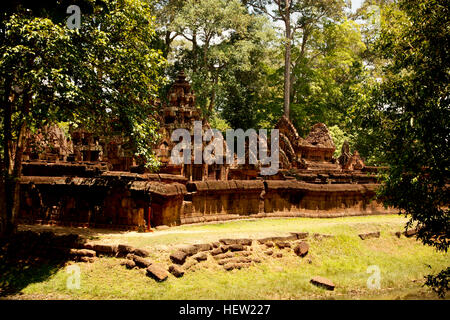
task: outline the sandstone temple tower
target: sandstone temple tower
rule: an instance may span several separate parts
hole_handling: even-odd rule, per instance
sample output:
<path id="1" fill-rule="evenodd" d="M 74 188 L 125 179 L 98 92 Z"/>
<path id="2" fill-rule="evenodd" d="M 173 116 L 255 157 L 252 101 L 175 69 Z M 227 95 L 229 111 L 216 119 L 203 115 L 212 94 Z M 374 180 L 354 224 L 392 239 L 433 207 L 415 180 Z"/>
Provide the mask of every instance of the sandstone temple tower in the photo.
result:
<path id="1" fill-rule="evenodd" d="M 190 181 L 219 180 L 227 180 L 228 173 L 228 169 L 226 165 L 220 165 L 194 164 L 193 156 L 191 159 L 191 164 L 182 164 L 180 165 L 171 163 L 170 158 L 172 150 L 176 144 L 171 139 L 172 132 L 177 129 L 187 129 L 191 134 L 191 141 L 194 141 L 194 121 L 202 121 L 202 132 L 211 129 L 209 123 L 202 118 L 201 111 L 195 104 L 195 95 L 182 70 L 178 75 L 176 80 L 170 89 L 168 96 L 168 104 L 163 106 L 160 119 L 161 123 L 161 127 L 159 132 L 162 138 L 158 143 L 155 152 L 161 163 L 160 172 L 185 176 Z"/>

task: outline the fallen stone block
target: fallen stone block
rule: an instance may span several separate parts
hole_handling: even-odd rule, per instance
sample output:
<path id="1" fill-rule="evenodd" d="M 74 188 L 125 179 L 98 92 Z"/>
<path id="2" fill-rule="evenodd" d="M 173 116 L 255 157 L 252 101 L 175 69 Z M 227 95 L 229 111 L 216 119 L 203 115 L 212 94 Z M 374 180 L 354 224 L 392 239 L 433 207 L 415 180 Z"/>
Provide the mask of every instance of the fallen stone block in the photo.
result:
<path id="1" fill-rule="evenodd" d="M 282 236 L 272 237 L 272 240 L 275 242 L 288 241 L 292 241 L 297 240 L 297 237 L 292 235 L 288 236 Z"/>
<path id="2" fill-rule="evenodd" d="M 241 256 L 247 257 L 251 255 L 252 253 L 253 252 L 245 251 L 241 251 L 236 253 L 239 255 L 243 255 Z"/>
<path id="3" fill-rule="evenodd" d="M 80 256 L 79 258 L 78 256 L 78 261 L 82 262 L 91 263 L 95 262 L 96 258 L 94 257 L 84 256 Z"/>
<path id="4" fill-rule="evenodd" d="M 332 291 L 333 291 L 335 287 L 334 283 L 330 280 L 326 278 L 319 276 L 314 276 L 310 281 L 312 284 L 326 289 Z"/>
<path id="5" fill-rule="evenodd" d="M 106 255 L 116 255 L 118 248 L 118 246 L 116 245 L 102 244 L 94 244 L 92 250 L 96 251 L 98 253 Z"/>
<path id="6" fill-rule="evenodd" d="M 142 268 L 146 268 L 152 264 L 152 262 L 151 261 L 141 257 L 140 256 L 132 255 L 132 259 L 135 263 L 137 267 Z"/>
<path id="7" fill-rule="evenodd" d="M 274 243 L 270 241 L 270 242 L 265 243 L 265 245 L 266 247 L 270 248 L 274 247 Z"/>
<path id="8" fill-rule="evenodd" d="M 380 232 L 378 231 L 379 232 L 375 232 L 365 233 L 359 234 L 359 237 L 363 240 L 365 240 L 371 238 L 379 238 L 380 236 Z"/>
<path id="9" fill-rule="evenodd" d="M 175 277 L 179 278 L 183 276 L 185 272 L 182 267 L 181 267 L 178 265 L 172 265 L 170 266 L 169 267 L 169 272 L 175 276 Z"/>
<path id="10" fill-rule="evenodd" d="M 134 252 L 135 248 L 131 246 L 127 245 L 119 244 L 118 246 L 117 253 L 116 257 L 125 257 L 127 254 L 132 253 Z"/>
<path id="11" fill-rule="evenodd" d="M 91 257 L 95 257 L 96 255 L 96 251 L 87 249 L 70 249 L 69 254 L 72 256 L 80 257 L 82 256 Z"/>
<path id="12" fill-rule="evenodd" d="M 132 268 L 136 267 L 136 263 L 132 260 L 128 259 L 125 259 L 122 263 L 121 261 L 121 265 L 123 265 L 128 269 L 134 269 Z"/>
<path id="13" fill-rule="evenodd" d="M 150 254 L 150 252 L 146 250 L 137 248 L 136 247 L 133 251 L 133 254 L 138 255 L 136 256 L 144 257 L 144 258 L 149 256 Z"/>
<path id="14" fill-rule="evenodd" d="M 296 238 L 302 240 L 300 239 L 304 239 L 308 238 L 309 234 L 308 232 L 291 232 L 291 234 L 296 236 Z"/>
<path id="15" fill-rule="evenodd" d="M 147 268 L 147 276 L 148 276 L 160 282 L 166 280 L 168 276 L 168 272 L 166 270 L 162 265 L 157 264 L 153 264 L 148 267 Z"/>
<path id="16" fill-rule="evenodd" d="M 403 232 L 403 234 L 407 237 L 411 237 L 417 234 L 418 230 L 416 229 L 410 229 L 408 230 Z"/>
<path id="17" fill-rule="evenodd" d="M 283 241 L 278 241 L 275 243 L 278 248 L 282 249 L 286 248 L 290 248 L 291 246 L 289 242 Z"/>
<path id="18" fill-rule="evenodd" d="M 205 252 L 201 252 L 197 254 L 192 257 L 192 258 L 198 262 L 204 261 L 207 260 L 207 254 Z"/>
<path id="19" fill-rule="evenodd" d="M 234 269 L 235 268 L 235 264 L 233 263 L 226 263 L 225 265 L 224 263 L 224 268 L 226 271 L 230 271 Z"/>
<path id="20" fill-rule="evenodd" d="M 221 244 L 219 243 L 221 242 L 215 242 L 211 243 L 212 247 L 215 248 L 219 248 Z"/>
<path id="21" fill-rule="evenodd" d="M 229 245 L 236 244 L 236 242 L 237 244 L 236 239 L 220 239 L 219 242 L 221 242 L 223 244 L 228 246 Z"/>
<path id="22" fill-rule="evenodd" d="M 283 254 L 281 253 L 277 253 L 273 256 L 276 258 L 282 258 L 283 256 Z"/>
<path id="23" fill-rule="evenodd" d="M 188 270 L 197 264 L 198 264 L 198 261 L 197 261 L 193 259 L 188 259 L 184 265 L 183 266 L 184 269 L 187 270 Z"/>
<path id="24" fill-rule="evenodd" d="M 264 244 L 268 242 L 272 242 L 273 240 L 273 238 L 272 237 L 268 237 L 266 238 L 258 239 L 257 242 L 261 244 Z"/>
<path id="25" fill-rule="evenodd" d="M 246 248 L 241 244 L 233 244 L 229 246 L 229 250 L 233 252 L 236 251 L 244 251 Z"/>
<path id="26" fill-rule="evenodd" d="M 224 265 L 224 268 L 226 271 L 230 271 L 235 269 L 239 269 L 243 268 L 250 267 L 251 264 L 249 263 L 228 263 Z"/>
<path id="27" fill-rule="evenodd" d="M 302 257 L 306 256 L 309 251 L 309 246 L 307 242 L 302 241 L 297 245 L 296 246 L 294 249 L 295 254 L 296 254 L 301 257 Z"/>
<path id="28" fill-rule="evenodd" d="M 84 243 L 82 246 L 82 248 L 90 250 L 94 250 L 94 245 L 96 244 L 90 243 Z"/>
<path id="29" fill-rule="evenodd" d="M 234 257 L 234 254 L 230 252 L 226 253 L 225 253 L 214 256 L 214 259 L 218 260 Z"/>
<path id="30" fill-rule="evenodd" d="M 269 255 L 273 255 L 273 251 L 272 250 L 268 250 L 264 252 L 265 254 L 271 256 Z"/>
<path id="31" fill-rule="evenodd" d="M 179 249 L 184 252 L 189 256 L 191 256 L 197 253 L 198 252 L 198 248 L 196 246 L 192 245 L 186 245 L 188 246 L 184 246 Z"/>
<path id="32" fill-rule="evenodd" d="M 202 252 L 212 250 L 213 248 L 211 244 L 194 244 L 194 246 L 197 250 L 197 252 Z"/>
<path id="33" fill-rule="evenodd" d="M 223 253 L 223 251 L 222 247 L 218 247 L 218 248 L 212 250 L 211 253 L 212 256 L 215 256 Z"/>
<path id="34" fill-rule="evenodd" d="M 394 234 L 397 238 L 401 238 L 401 236 L 402 232 L 398 231 L 399 232 L 395 232 Z"/>
<path id="35" fill-rule="evenodd" d="M 282 239 L 280 240 L 285 241 L 293 241 L 298 240 L 298 239 L 297 235 L 292 234 L 287 236 L 281 237 Z"/>
<path id="36" fill-rule="evenodd" d="M 179 250 L 170 255 L 170 259 L 173 263 L 181 265 L 185 263 L 185 261 L 188 256 L 186 252 Z"/>
<path id="37" fill-rule="evenodd" d="M 246 246 L 250 246 L 251 245 L 253 240 L 251 239 L 245 238 L 241 238 L 243 239 L 220 239 L 219 241 L 224 244 L 226 245 L 230 245 L 239 244 Z"/>
<path id="38" fill-rule="evenodd" d="M 232 258 L 220 260 L 218 262 L 219 265 L 224 265 L 230 263 L 228 264 L 243 263 L 251 263 L 252 261 L 252 259 L 247 257 L 235 257 L 233 258 Z"/>

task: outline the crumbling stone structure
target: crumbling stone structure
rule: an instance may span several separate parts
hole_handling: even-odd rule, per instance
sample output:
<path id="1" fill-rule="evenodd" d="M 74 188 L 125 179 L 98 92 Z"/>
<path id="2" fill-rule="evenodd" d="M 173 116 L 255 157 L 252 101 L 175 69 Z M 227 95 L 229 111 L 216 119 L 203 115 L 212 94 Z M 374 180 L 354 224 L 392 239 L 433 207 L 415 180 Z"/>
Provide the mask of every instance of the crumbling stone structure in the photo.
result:
<path id="1" fill-rule="evenodd" d="M 171 140 L 171 136 L 174 130 L 179 129 L 187 129 L 191 134 L 191 142 L 194 142 L 194 122 L 198 121 L 202 122 L 202 133 L 211 128 L 208 122 L 202 119 L 201 110 L 195 106 L 195 95 L 189 83 L 186 79 L 184 72 L 180 72 L 175 82 L 169 91 L 168 97 L 169 103 L 163 106 L 162 110 L 160 134 L 162 138 L 158 143 L 156 147 L 156 153 L 162 165 L 159 172 L 181 175 L 185 176 L 189 181 L 216 180 L 227 180 L 228 174 L 228 166 L 216 164 L 211 165 L 205 164 L 194 164 L 193 155 L 191 159 L 191 164 L 173 164 L 170 159 L 172 149 L 175 147 L 176 143 Z M 227 146 L 224 143 L 224 152 Z M 203 142 L 203 148 L 206 143 Z"/>
<path id="2" fill-rule="evenodd" d="M 180 128 L 189 130 L 193 142 L 194 121 L 201 121 L 203 132 L 210 129 L 210 125 L 202 119 L 200 111 L 195 105 L 195 96 L 185 75 L 181 72 L 169 92 L 168 103 L 161 106 L 160 121 L 160 140 L 155 143 L 154 149 L 162 165 L 159 174 L 136 172 L 135 162 L 125 142 L 119 135 L 110 137 L 97 137 L 80 129 L 69 129 L 70 140 L 64 131 L 56 127 L 45 128 L 35 137 L 29 137 L 29 147 L 26 152 L 21 183 L 21 207 L 19 220 L 23 222 L 139 230 L 143 230 L 160 225 L 168 225 L 237 219 L 245 217 L 291 216 L 326 217 L 390 213 L 375 199 L 375 190 L 379 186 L 376 175 L 378 168 L 365 166 L 357 151 L 351 154 L 348 142 L 344 143 L 340 159 L 334 159 L 333 154 L 336 148 L 325 124 L 317 123 L 306 138 L 300 137 L 289 119 L 283 116 L 275 127 L 280 132 L 280 172 L 272 176 L 260 176 L 260 164 L 222 165 L 192 164 L 172 164 L 170 158 L 171 152 L 175 145 L 171 138 L 173 131 Z M 246 148 L 246 159 L 250 157 Z"/>

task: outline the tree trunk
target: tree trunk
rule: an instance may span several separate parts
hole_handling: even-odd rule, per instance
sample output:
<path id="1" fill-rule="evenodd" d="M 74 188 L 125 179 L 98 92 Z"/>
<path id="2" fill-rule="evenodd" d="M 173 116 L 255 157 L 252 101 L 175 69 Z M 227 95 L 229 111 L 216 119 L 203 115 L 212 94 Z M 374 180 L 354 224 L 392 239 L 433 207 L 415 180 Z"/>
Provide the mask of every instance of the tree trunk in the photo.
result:
<path id="1" fill-rule="evenodd" d="M 291 34 L 290 17 L 290 13 L 289 9 L 290 5 L 290 1 L 285 1 L 285 11 L 284 9 L 285 16 L 285 21 L 284 19 L 286 32 L 285 59 L 284 82 L 284 114 L 289 120 L 290 116 L 290 80 L 291 58 Z"/>
<path id="2" fill-rule="evenodd" d="M 19 128 L 16 145 L 12 141 L 12 113 L 13 101 L 10 100 L 10 92 L 11 82 L 7 83 L 5 87 L 4 104 L 4 139 L 3 143 L 4 153 L 4 161 L 2 164 L 3 177 L 4 199 L 0 199 L 4 204 L 5 209 L 1 216 L 0 231 L 0 235 L 9 235 L 15 232 L 17 228 L 16 219 L 20 209 L 20 179 L 22 172 L 22 162 L 27 125 L 26 120 L 30 109 L 31 99 L 31 95 L 28 91 L 25 95 L 24 104 L 22 110 L 22 121 Z"/>
<path id="3" fill-rule="evenodd" d="M 194 62 L 193 67 L 193 72 L 196 73 L 198 69 L 197 66 L 197 52 L 198 48 L 197 39 L 197 34 L 195 30 L 194 29 L 192 37 L 192 41 L 193 47 L 192 45 L 193 55 Z"/>
<path id="4" fill-rule="evenodd" d="M 208 112 L 209 110 L 207 117 L 208 117 L 207 120 L 209 120 L 209 116 L 212 115 L 215 104 L 216 96 L 216 88 L 218 81 L 218 71 L 215 71 L 214 79 L 213 82 L 213 86 L 211 94 L 210 102 L 208 108 Z"/>
<path id="5" fill-rule="evenodd" d="M 296 80 L 295 72 L 296 68 L 302 61 L 304 57 L 305 53 L 306 43 L 308 39 L 309 35 L 309 34 L 305 28 L 302 36 L 302 40 L 301 49 L 299 55 L 292 65 L 291 67 L 292 73 L 290 76 L 290 90 L 289 88 L 290 96 L 290 102 L 294 102 L 294 103 L 298 100 L 294 95 L 294 85 L 297 79 Z"/>
<path id="6" fill-rule="evenodd" d="M 10 155 L 11 149 L 11 143 L 12 137 L 11 132 L 12 110 L 12 104 L 10 100 L 11 88 L 12 79 L 6 79 L 3 99 L 4 115 L 3 138 L 3 153 L 4 151 L 2 166 L 2 184 L 1 188 L 3 192 L 0 198 L 1 203 L 0 208 L 1 209 L 0 216 L 0 235 L 6 235 L 11 233 L 14 229 L 12 223 L 11 225 L 13 214 L 13 202 L 12 191 L 13 189 L 11 176 L 12 170 Z"/>

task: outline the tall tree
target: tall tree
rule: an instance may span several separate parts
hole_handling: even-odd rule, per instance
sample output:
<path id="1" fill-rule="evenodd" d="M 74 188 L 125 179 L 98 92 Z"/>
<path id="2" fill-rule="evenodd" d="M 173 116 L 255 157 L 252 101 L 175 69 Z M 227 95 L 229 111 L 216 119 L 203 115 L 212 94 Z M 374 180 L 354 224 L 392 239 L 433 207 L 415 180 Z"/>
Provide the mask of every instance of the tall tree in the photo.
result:
<path id="1" fill-rule="evenodd" d="M 149 6 L 142 0 L 104 0 L 82 13 L 80 29 L 68 29 L 65 20 L 57 20 L 58 12 L 65 12 L 67 7 L 57 6 L 51 10 L 35 11 L 20 7 L 2 19 L 2 36 L 0 50 L 0 91 L 2 98 L 2 178 L 5 191 L 4 209 L 1 213 L 0 233 L 9 233 L 15 230 L 15 221 L 19 208 L 19 181 L 21 173 L 25 134 L 29 130 L 60 121 L 65 121 L 97 131 L 109 130 L 114 126 L 125 132 L 131 139 L 136 155 L 151 165 L 157 164 L 149 146 L 156 134 L 156 122 L 151 117 L 156 111 L 152 104 L 162 79 L 160 74 L 164 61 L 160 53 L 152 48 L 152 40 L 155 35 L 155 29 Z"/>
<path id="2" fill-rule="evenodd" d="M 306 134 L 310 129 L 312 125 L 318 122 L 323 122 L 330 126 L 337 125 L 343 127 L 350 112 L 368 93 L 364 86 L 367 76 L 362 55 L 366 51 L 358 25 L 353 21 L 344 19 L 340 21 L 332 21 L 325 23 L 322 27 L 311 32 L 309 40 L 304 49 L 295 46 L 293 53 L 294 57 L 301 57 L 293 67 L 292 73 L 296 80 L 294 84 L 295 88 L 292 94 L 291 110 L 292 120 L 301 134 Z M 306 52 L 301 53 L 302 49 Z"/>
<path id="3" fill-rule="evenodd" d="M 248 13 L 245 7 L 237 0 L 228 1 L 224 0 L 188 0 L 184 5 L 174 22 L 174 27 L 177 33 L 189 44 L 184 47 L 179 56 L 178 67 L 186 70 L 191 78 L 197 97 L 198 104 L 202 107 L 206 118 L 212 114 L 216 105 L 217 92 L 221 76 L 232 63 L 247 64 L 252 42 L 248 39 L 248 29 L 255 25 L 253 19 Z"/>
<path id="4" fill-rule="evenodd" d="M 301 39 L 300 44 L 301 49 L 300 54 L 294 63 L 299 63 L 303 58 L 306 44 L 312 31 L 320 25 L 327 19 L 332 19 L 341 16 L 345 7 L 347 6 L 346 2 L 342 0 L 252 0 L 245 2 L 257 12 L 265 14 L 272 18 L 274 22 L 281 22 L 284 27 L 284 46 L 285 50 L 284 61 L 284 115 L 289 118 L 290 116 L 290 105 L 293 88 L 293 82 L 291 73 L 292 67 L 292 46 L 297 39 Z"/>
<path id="5" fill-rule="evenodd" d="M 448 144 L 450 139 L 450 108 L 449 103 L 450 61 L 447 56 L 450 51 L 450 1 L 420 0 L 403 0 L 385 9 L 381 23 L 381 34 L 377 44 L 378 51 L 386 62 L 381 83 L 375 92 L 373 105 L 360 112 L 362 123 L 373 131 L 377 144 L 381 147 L 384 162 L 389 166 L 380 195 L 387 205 L 393 206 L 409 218 L 408 227 L 415 225 L 418 229 L 417 238 L 427 245 L 433 246 L 439 251 L 447 251 L 450 237 L 450 219 L 449 212 L 450 194 L 448 189 L 450 161 L 450 156 Z M 450 267 L 436 275 L 428 275 L 426 284 L 431 285 L 442 297 L 448 290 Z"/>

